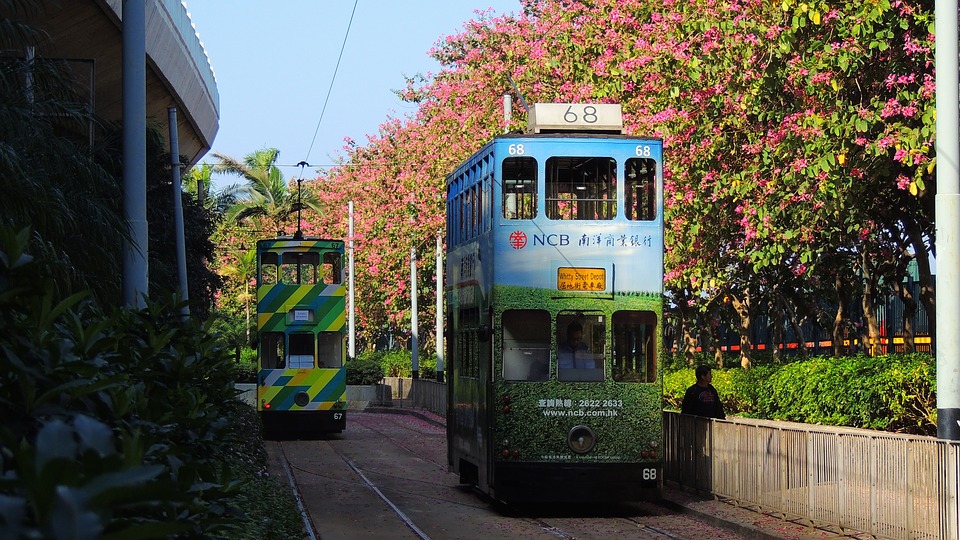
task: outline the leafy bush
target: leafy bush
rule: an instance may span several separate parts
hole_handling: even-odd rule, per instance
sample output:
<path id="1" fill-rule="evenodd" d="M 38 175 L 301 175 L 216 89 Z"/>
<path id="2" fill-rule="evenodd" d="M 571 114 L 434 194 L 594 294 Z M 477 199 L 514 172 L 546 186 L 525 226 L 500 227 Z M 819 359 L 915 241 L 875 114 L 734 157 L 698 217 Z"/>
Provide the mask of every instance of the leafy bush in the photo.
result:
<path id="1" fill-rule="evenodd" d="M 817 357 L 781 365 L 765 365 L 746 370 L 735 368 L 714 371 L 713 384 L 717 389 L 727 413 L 815 424 L 834 425 L 931 435 L 936 434 L 935 362 L 928 354 L 874 356 L 872 357 Z M 691 367 L 663 373 L 665 408 L 679 409 L 686 388 L 695 381 L 694 371 Z"/>
<path id="2" fill-rule="evenodd" d="M 396 349 L 388 351 L 364 351 L 357 356 L 357 360 L 361 360 L 365 362 L 375 362 L 381 366 L 381 376 L 398 377 L 412 377 L 412 356 L 411 351 Z M 421 353 L 418 358 L 419 378 L 435 378 L 437 361 L 435 353 Z M 350 366 L 348 362 L 348 384 L 360 384 L 350 382 Z"/>
<path id="3" fill-rule="evenodd" d="M 383 379 L 384 375 L 384 371 L 379 359 L 376 355 L 366 354 L 362 354 L 346 363 L 346 381 L 348 385 L 367 385 L 380 383 Z"/>
<path id="4" fill-rule="evenodd" d="M 805 362 L 786 365 L 771 376 L 767 383 L 768 395 L 761 401 L 757 412 L 765 417 L 801 422 L 860 427 L 870 429 L 929 434 L 936 432 L 935 379 L 935 363 L 928 354 L 871 356 L 861 356 L 842 358 L 818 357 Z"/>
<path id="5" fill-rule="evenodd" d="M 3 458 L 0 488 L 0 528 L 12 538 L 69 537 L 189 538 L 236 538 L 251 519 L 282 520 L 280 511 L 258 516 L 242 506 L 244 490 L 265 467 L 262 441 L 251 443 L 250 430 L 234 421 L 245 406 L 236 400 L 230 355 L 197 320 L 181 318 L 181 303 L 149 301 L 143 310 L 119 309 L 105 314 L 76 294 L 56 304 L 51 274 L 43 261 L 34 260 L 27 251 L 29 233 L 0 228 L 0 410 L 0 454 Z M 285 530 L 279 523 L 268 529 Z"/>
<path id="6" fill-rule="evenodd" d="M 257 379 L 258 371 L 256 362 L 241 361 L 239 364 L 234 364 L 235 381 L 238 383 L 256 383 Z"/>

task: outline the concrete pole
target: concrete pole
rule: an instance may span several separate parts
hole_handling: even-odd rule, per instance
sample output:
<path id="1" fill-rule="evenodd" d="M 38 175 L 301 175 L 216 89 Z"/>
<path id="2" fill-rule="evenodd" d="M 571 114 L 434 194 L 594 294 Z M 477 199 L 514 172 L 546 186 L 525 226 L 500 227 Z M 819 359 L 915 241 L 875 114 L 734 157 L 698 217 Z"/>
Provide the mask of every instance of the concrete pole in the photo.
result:
<path id="1" fill-rule="evenodd" d="M 418 331 L 418 313 L 417 298 L 418 292 L 417 285 L 416 254 L 415 247 L 411 245 L 410 258 L 411 292 L 411 342 L 412 378 L 415 379 L 419 378 L 419 367 L 418 350 L 419 346 Z"/>
<path id="2" fill-rule="evenodd" d="M 356 357 L 355 340 L 355 309 L 354 252 L 354 204 L 352 200 L 348 202 L 348 297 L 349 301 L 348 320 L 348 355 L 351 360 Z"/>
<path id="3" fill-rule="evenodd" d="M 170 157 L 173 200 L 179 285 L 181 299 L 185 302 L 189 300 L 186 261 L 185 245 L 184 222 L 182 204 L 181 165 L 179 158 L 178 131 L 177 126 L 177 109 L 171 106 L 168 110 L 169 135 L 170 141 Z M 189 307 L 185 304 L 181 309 L 184 319 L 189 317 Z"/>
<path id="4" fill-rule="evenodd" d="M 504 94 L 503 97 L 504 121 L 504 133 L 508 133 L 511 120 L 512 120 L 512 97 L 508 94 Z"/>
<path id="5" fill-rule="evenodd" d="M 127 223 L 130 239 L 124 241 L 122 252 L 122 299 L 125 306 L 137 308 L 144 307 L 148 289 L 148 227 L 146 215 L 146 105 L 145 72 L 146 68 L 145 51 L 145 0 L 122 0 L 122 77 L 123 201 L 124 217 Z"/>
<path id="6" fill-rule="evenodd" d="M 958 87 L 958 6 L 956 0 L 935 0 L 935 13 L 936 49 L 935 48 L 937 117 L 936 124 L 936 166 L 937 194 L 935 202 L 937 271 L 936 311 L 937 319 L 936 333 L 938 438 L 955 441 L 960 440 L 960 171 L 958 167 L 960 152 L 960 138 L 957 133 L 960 122 L 960 91 Z"/>
<path id="7" fill-rule="evenodd" d="M 436 370 L 436 380 L 440 382 L 444 382 L 444 313 L 443 309 L 444 303 L 444 272 L 443 263 L 442 240 L 439 232 L 436 239 L 436 350 L 437 361 Z"/>

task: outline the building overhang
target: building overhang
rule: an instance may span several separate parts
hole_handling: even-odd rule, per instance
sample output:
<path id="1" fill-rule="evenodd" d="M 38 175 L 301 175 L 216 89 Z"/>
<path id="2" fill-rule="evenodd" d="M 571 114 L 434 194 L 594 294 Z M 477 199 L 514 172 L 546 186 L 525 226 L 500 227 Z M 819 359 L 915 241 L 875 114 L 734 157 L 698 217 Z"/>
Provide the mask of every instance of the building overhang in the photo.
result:
<path id="1" fill-rule="evenodd" d="M 219 97 L 215 77 L 202 44 L 183 3 L 179 0 L 146 0 L 146 107 L 149 124 L 156 125 L 166 138 L 169 107 L 177 108 L 179 150 L 192 166 L 211 148 L 219 126 Z M 34 17 L 26 20 L 33 26 L 46 32 L 50 38 L 47 46 L 36 52 L 37 56 L 62 59 L 89 65 L 93 109 L 96 116 L 107 121 L 122 121 L 122 0 L 71 0 L 56 2 L 43 2 L 43 10 Z"/>

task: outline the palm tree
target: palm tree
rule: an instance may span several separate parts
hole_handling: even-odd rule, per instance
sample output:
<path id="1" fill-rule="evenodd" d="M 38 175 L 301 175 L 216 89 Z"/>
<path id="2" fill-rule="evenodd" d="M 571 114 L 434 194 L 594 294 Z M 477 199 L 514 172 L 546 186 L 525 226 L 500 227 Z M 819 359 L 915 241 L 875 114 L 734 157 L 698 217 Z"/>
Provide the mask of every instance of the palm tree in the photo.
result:
<path id="1" fill-rule="evenodd" d="M 230 278 L 232 281 L 242 283 L 244 288 L 244 292 L 238 295 L 237 299 L 244 303 L 246 319 L 246 343 L 250 344 L 251 324 L 251 302 L 255 296 L 250 291 L 250 283 L 256 273 L 256 250 L 252 249 L 248 249 L 241 252 L 234 263 L 223 266 L 220 270 L 220 274 L 225 277 Z"/>
<path id="2" fill-rule="evenodd" d="M 213 166 L 213 171 L 239 175 L 247 181 L 236 189 L 237 202 L 228 209 L 225 216 L 229 221 L 241 222 L 249 218 L 258 218 L 266 221 L 268 226 L 282 235 L 283 227 L 293 214 L 306 207 L 321 213 L 322 207 L 312 192 L 293 193 L 289 190 L 285 179 L 276 164 L 280 151 L 274 148 L 263 148 L 245 156 L 242 162 L 221 154 L 213 154 L 220 161 Z"/>
<path id="3" fill-rule="evenodd" d="M 192 195 L 207 209 L 220 216 L 224 215 L 228 209 L 237 202 L 236 195 L 240 185 L 235 184 L 218 191 L 212 190 L 212 180 L 213 166 L 207 163 L 203 163 L 192 167 L 184 173 L 182 180 L 183 191 Z"/>

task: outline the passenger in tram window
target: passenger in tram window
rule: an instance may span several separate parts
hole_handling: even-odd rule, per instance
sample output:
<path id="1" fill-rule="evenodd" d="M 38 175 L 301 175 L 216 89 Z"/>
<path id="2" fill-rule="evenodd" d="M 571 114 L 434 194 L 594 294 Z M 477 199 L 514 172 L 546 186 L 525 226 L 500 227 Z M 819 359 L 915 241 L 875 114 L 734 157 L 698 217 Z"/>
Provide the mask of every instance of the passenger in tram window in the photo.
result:
<path id="1" fill-rule="evenodd" d="M 587 344 L 582 341 L 583 331 L 580 323 L 573 321 L 568 325 L 566 333 L 566 341 L 559 345 L 558 358 L 558 367 L 562 369 L 591 369 L 595 367 L 595 362 Z"/>
<path id="2" fill-rule="evenodd" d="M 687 389 L 682 404 L 681 413 L 685 414 L 722 419 L 726 418 L 718 392 L 712 385 L 712 367 L 700 364 L 695 370 L 696 382 Z"/>

